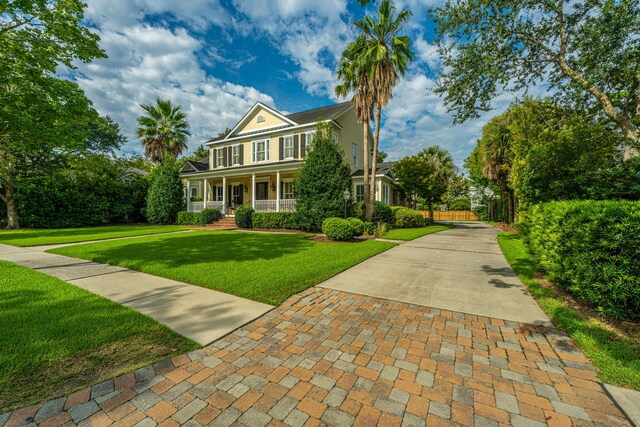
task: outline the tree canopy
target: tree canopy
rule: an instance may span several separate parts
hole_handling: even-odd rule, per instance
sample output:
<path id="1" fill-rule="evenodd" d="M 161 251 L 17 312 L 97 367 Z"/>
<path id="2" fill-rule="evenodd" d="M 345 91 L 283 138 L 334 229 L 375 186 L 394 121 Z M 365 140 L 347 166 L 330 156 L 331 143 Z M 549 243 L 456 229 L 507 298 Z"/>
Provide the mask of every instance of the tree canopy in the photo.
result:
<path id="1" fill-rule="evenodd" d="M 138 127 L 136 131 L 137 135 L 140 139 L 146 155 L 151 162 L 158 163 L 163 163 L 164 153 L 168 153 L 175 157 L 179 156 L 183 151 L 187 149 L 187 138 L 191 135 L 186 114 L 182 111 L 181 106 L 175 105 L 169 100 L 156 99 L 155 105 L 151 104 L 147 105 L 141 105 L 146 114 L 138 118 Z"/>
<path id="2" fill-rule="evenodd" d="M 640 3 L 636 0 L 604 1 L 596 0 L 568 1 L 525 0 L 516 2 L 509 0 L 448 0 L 441 6 L 430 11 L 436 23 L 437 41 L 444 67 L 437 92 L 445 96 L 446 105 L 455 112 L 455 122 L 460 123 L 490 109 L 492 100 L 503 91 L 519 91 L 537 83 L 547 83 L 554 91 L 554 95 L 570 106 L 599 112 L 614 124 L 624 136 L 631 147 L 640 147 L 640 74 L 638 66 L 640 55 Z"/>

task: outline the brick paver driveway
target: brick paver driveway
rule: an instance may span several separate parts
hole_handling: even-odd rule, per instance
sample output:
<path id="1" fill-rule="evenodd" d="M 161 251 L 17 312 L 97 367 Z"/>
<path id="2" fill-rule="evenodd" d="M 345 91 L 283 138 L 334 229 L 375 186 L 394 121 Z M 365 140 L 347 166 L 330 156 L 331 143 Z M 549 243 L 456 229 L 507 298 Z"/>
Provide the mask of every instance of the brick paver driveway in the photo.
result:
<path id="1" fill-rule="evenodd" d="M 364 426 L 491 425 L 630 425 L 604 392 L 585 358 L 564 335 L 553 329 L 453 312 L 319 288 L 313 288 L 291 298 L 278 308 L 202 350 L 152 368 L 146 368 L 61 399 L 15 412 L 6 423 L 10 427 L 35 420 L 47 426 L 75 423 L 99 426 L 116 425 L 248 425 L 360 425 Z"/>

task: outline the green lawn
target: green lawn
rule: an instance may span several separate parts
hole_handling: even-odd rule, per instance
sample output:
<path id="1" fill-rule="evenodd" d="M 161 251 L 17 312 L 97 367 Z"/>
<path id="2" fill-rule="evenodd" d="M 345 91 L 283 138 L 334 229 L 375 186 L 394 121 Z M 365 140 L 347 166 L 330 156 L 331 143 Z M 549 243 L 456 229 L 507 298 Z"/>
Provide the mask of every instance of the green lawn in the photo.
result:
<path id="1" fill-rule="evenodd" d="M 69 393 L 117 373 L 160 360 L 182 352 L 198 348 L 197 344 L 173 332 L 164 326 L 143 315 L 58 279 L 6 261 L 0 261 L 0 413 Z"/>
<path id="2" fill-rule="evenodd" d="M 452 227 L 444 225 L 436 225 L 432 226 L 416 228 L 403 228 L 393 229 L 388 232 L 382 237 L 386 239 L 397 240 L 411 240 L 430 234 L 446 230 L 452 228 Z"/>
<path id="3" fill-rule="evenodd" d="M 534 275 L 536 268 L 521 239 L 514 233 L 503 232 L 498 237 L 498 241 L 508 261 L 543 309 L 550 317 L 557 327 L 568 333 L 597 368 L 599 378 L 606 382 L 640 390 L 640 338 L 628 339 L 618 337 L 600 323 L 597 319 L 584 317 L 566 305 L 548 289 L 540 285 Z"/>
<path id="4" fill-rule="evenodd" d="M 21 247 L 57 244 L 83 242 L 87 241 L 107 239 L 163 233 L 185 230 L 191 228 L 187 226 L 161 225 L 121 225 L 117 226 L 104 226 L 77 228 L 55 229 L 0 230 L 0 243 Z"/>
<path id="5" fill-rule="evenodd" d="M 55 249 L 50 252 L 124 267 L 236 295 L 268 304 L 277 305 L 293 294 L 312 286 L 376 254 L 393 247 L 393 243 L 369 240 L 357 243 L 322 243 L 308 240 L 304 234 L 284 234 L 231 231 L 195 231 L 189 233 L 173 234 L 86 244 Z"/>

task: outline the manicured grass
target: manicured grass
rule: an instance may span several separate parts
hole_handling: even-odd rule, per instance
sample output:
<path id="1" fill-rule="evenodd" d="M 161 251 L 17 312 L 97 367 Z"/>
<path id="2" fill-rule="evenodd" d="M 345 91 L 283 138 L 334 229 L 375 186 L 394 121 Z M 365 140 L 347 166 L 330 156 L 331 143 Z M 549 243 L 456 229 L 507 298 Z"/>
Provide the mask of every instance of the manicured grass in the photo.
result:
<path id="1" fill-rule="evenodd" d="M 120 372 L 151 363 L 182 352 L 198 348 L 197 344 L 175 333 L 164 326 L 143 315 L 58 279 L 6 261 L 0 261 L 0 414 L 19 406 L 24 406 L 67 394 Z"/>
<path id="2" fill-rule="evenodd" d="M 77 228 L 55 229 L 0 230 L 0 243 L 21 247 L 57 244 L 81 242 L 106 239 L 172 232 L 190 229 L 186 226 L 162 225 L 121 225 L 117 226 L 104 226 Z"/>
<path id="3" fill-rule="evenodd" d="M 386 239 L 397 240 L 412 240 L 423 236 L 452 228 L 451 226 L 441 225 L 436 225 L 432 226 L 415 228 L 403 228 L 393 229 L 388 232 L 382 237 Z"/>
<path id="4" fill-rule="evenodd" d="M 394 244 L 388 242 L 370 241 L 355 243 L 323 243 L 307 240 L 305 234 L 289 234 L 257 233 L 234 231 L 198 231 L 187 233 L 164 235 L 125 240 L 108 241 L 54 249 L 49 252 L 130 268 L 151 274 L 225 292 L 276 306 L 293 294 L 316 284 L 376 254 L 391 248 Z"/>
<path id="5" fill-rule="evenodd" d="M 594 318 L 586 318 L 568 306 L 549 289 L 541 285 L 535 277 L 536 267 L 534 261 L 528 253 L 521 239 L 514 233 L 503 232 L 498 237 L 498 241 L 509 263 L 543 309 L 547 313 L 558 328 L 567 332 L 596 367 L 599 378 L 606 382 L 640 390 L 640 338 L 622 338 L 617 336 Z"/>

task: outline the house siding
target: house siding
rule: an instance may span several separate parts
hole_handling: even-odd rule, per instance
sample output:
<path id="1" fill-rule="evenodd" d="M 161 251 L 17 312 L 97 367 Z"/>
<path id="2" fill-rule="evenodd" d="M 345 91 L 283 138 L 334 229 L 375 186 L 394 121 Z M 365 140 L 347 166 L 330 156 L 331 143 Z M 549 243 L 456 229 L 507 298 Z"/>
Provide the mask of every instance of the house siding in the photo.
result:
<path id="1" fill-rule="evenodd" d="M 342 129 L 338 131 L 338 142 L 344 152 L 345 157 L 351 168 L 352 172 L 363 168 L 363 157 L 364 153 L 363 134 L 363 129 L 362 124 L 358 123 L 355 111 L 351 109 L 336 120 L 342 127 Z M 352 157 L 352 150 L 353 144 L 358 144 L 358 154 L 357 165 L 353 165 Z"/>
<path id="2" fill-rule="evenodd" d="M 260 108 L 251 116 L 245 126 L 235 132 L 235 134 L 250 131 L 256 130 L 267 127 L 282 125 L 288 124 L 280 118 L 267 111 L 262 108 Z M 261 122 L 257 122 L 257 117 L 262 114 L 266 121 Z"/>

